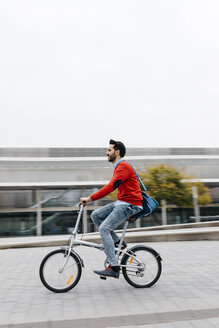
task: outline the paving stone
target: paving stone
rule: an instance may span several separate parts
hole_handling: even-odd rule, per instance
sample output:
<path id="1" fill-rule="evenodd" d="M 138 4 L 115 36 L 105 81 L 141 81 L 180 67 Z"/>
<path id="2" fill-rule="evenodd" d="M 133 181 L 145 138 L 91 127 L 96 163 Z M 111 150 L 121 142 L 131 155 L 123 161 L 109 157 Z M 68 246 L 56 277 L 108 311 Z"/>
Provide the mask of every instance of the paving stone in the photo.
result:
<path id="1" fill-rule="evenodd" d="M 76 287 L 67 293 L 57 294 L 48 291 L 42 284 L 39 278 L 39 266 L 45 254 L 58 247 L 16 249 L 0 250 L 1 271 L 0 278 L 0 326 L 19 323 L 28 324 L 32 321 L 41 324 L 47 325 L 43 320 L 52 322 L 54 327 L 59 324 L 58 320 L 70 320 L 72 325 L 73 320 L 91 318 L 90 324 L 86 328 L 92 327 L 95 318 L 108 317 L 114 316 L 122 319 L 127 328 L 129 323 L 125 318 L 129 316 L 137 319 L 141 315 L 154 315 L 154 322 L 141 322 L 148 328 L 152 325 L 157 328 L 165 328 L 162 314 L 169 313 L 169 328 L 175 328 L 174 324 L 180 325 L 181 321 L 175 320 L 174 313 L 181 311 L 193 311 L 200 323 L 206 321 L 210 328 L 219 327 L 217 318 L 211 319 L 210 314 L 198 311 L 214 309 L 219 309 L 219 287 L 218 282 L 219 266 L 215 264 L 219 262 L 219 241 L 188 241 L 186 242 L 158 242 L 148 244 L 159 252 L 163 259 L 163 269 L 161 278 L 153 287 L 146 289 L 136 289 L 128 285 L 122 275 L 119 280 L 114 279 L 100 280 L 98 276 L 93 273 L 93 269 L 103 268 L 104 253 L 91 248 L 79 247 L 75 249 L 84 260 L 85 266 L 83 270 L 81 279 Z M 195 321 L 190 319 L 186 320 L 184 328 L 191 328 Z M 71 324 L 65 321 L 66 325 Z M 203 314 L 207 318 L 202 318 Z"/>

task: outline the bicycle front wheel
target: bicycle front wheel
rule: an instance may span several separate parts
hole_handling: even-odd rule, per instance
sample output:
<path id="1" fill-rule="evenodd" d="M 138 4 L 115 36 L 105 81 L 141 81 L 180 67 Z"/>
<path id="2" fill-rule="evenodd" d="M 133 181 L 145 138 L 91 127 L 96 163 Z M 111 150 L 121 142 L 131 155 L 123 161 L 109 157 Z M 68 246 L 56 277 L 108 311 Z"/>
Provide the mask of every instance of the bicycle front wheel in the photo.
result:
<path id="1" fill-rule="evenodd" d="M 159 255 L 156 251 L 151 248 L 141 245 L 135 246 L 126 253 L 123 257 L 121 263 L 123 265 L 122 270 L 124 277 L 128 283 L 134 287 L 139 288 L 145 288 L 150 287 L 156 283 L 160 276 L 162 270 L 161 259 Z"/>
<path id="2" fill-rule="evenodd" d="M 51 252 L 44 258 L 40 266 L 39 272 L 41 281 L 45 287 L 51 291 L 58 293 L 66 292 L 76 286 L 80 279 L 82 271 L 82 267 L 79 259 L 74 253 L 70 253 L 68 258 L 68 251 L 60 249 Z"/>

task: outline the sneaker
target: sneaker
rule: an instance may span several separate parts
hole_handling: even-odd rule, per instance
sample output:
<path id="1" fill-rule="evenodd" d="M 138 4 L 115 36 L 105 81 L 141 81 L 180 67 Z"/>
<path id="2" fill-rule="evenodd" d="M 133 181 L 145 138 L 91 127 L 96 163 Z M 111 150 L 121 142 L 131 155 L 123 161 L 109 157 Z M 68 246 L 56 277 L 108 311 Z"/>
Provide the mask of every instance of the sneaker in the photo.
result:
<path id="1" fill-rule="evenodd" d="M 126 245 L 125 241 L 123 241 L 121 249 L 123 250 L 124 249 L 127 247 L 127 243 Z M 115 247 L 118 247 L 120 242 L 120 240 L 115 243 Z"/>
<path id="2" fill-rule="evenodd" d="M 94 274 L 95 273 L 99 275 L 102 277 L 108 277 L 119 278 L 119 277 L 119 265 L 117 270 L 112 269 L 111 265 L 110 267 L 109 265 L 105 270 L 100 271 L 94 270 Z"/>

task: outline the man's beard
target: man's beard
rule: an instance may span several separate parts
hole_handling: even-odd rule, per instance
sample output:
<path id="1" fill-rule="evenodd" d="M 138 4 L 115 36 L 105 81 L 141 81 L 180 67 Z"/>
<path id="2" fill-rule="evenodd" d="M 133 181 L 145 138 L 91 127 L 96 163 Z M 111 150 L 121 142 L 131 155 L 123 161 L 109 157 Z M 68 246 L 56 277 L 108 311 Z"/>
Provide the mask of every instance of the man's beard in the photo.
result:
<path id="1" fill-rule="evenodd" d="M 116 156 L 114 155 L 110 155 L 112 156 L 108 156 L 108 161 L 110 162 L 114 162 L 116 158 Z"/>

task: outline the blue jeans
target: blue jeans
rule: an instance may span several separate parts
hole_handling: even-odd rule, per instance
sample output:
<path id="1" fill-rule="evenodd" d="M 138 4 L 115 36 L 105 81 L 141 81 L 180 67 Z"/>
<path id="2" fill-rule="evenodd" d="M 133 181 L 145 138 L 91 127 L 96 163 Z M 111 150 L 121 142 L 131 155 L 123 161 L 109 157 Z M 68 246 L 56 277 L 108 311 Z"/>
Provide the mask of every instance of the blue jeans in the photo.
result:
<path id="1" fill-rule="evenodd" d="M 133 205 L 119 205 L 115 206 L 114 202 L 104 206 L 92 212 L 91 217 L 92 221 L 99 227 L 99 231 L 104 247 L 105 252 L 107 256 L 108 261 L 111 266 L 116 266 L 117 262 L 115 254 L 115 248 L 114 243 L 120 240 L 119 236 L 113 231 L 114 229 L 126 221 L 131 216 L 137 213 L 142 210 L 138 207 Z"/>

